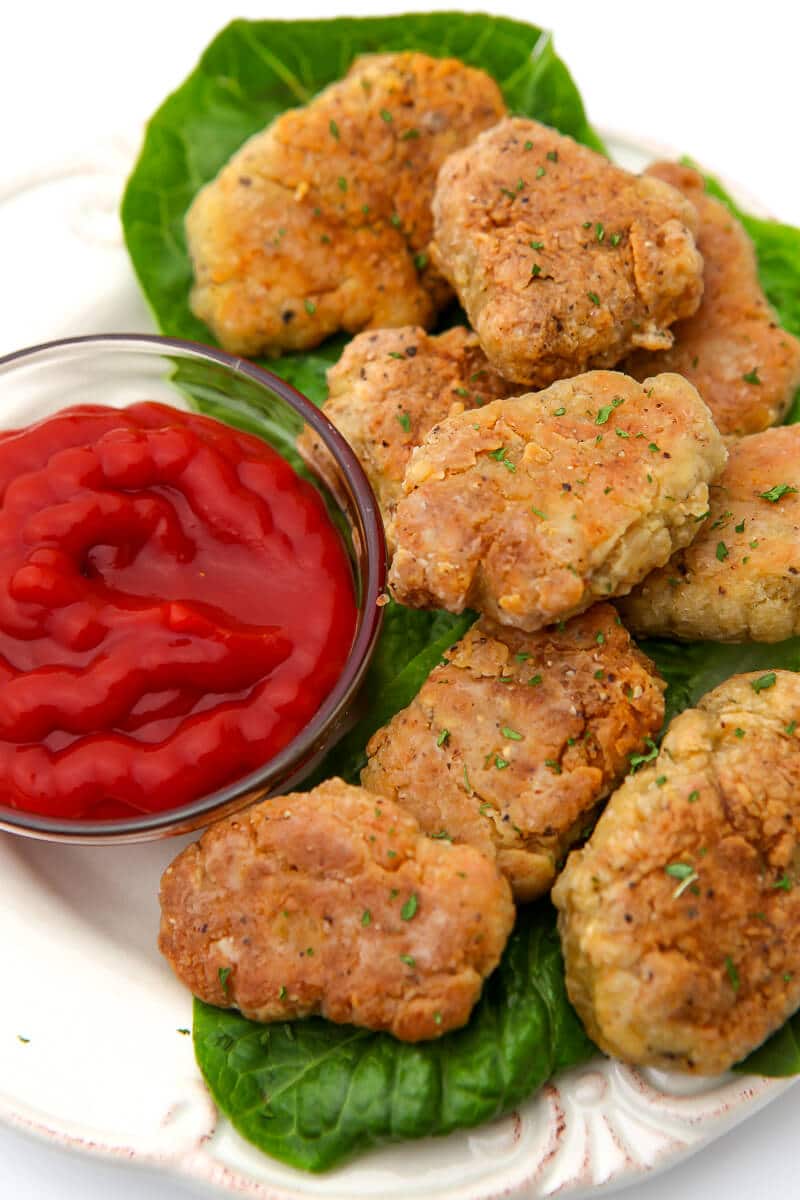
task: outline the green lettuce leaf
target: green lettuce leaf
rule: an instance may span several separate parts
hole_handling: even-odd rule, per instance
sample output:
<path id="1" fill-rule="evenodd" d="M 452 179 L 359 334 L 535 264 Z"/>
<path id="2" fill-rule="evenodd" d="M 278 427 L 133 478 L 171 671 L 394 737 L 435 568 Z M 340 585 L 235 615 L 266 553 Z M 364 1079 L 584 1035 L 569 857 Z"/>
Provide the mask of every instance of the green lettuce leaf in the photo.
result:
<path id="1" fill-rule="evenodd" d="M 204 53 L 196 69 L 164 103 L 149 122 L 140 155 L 127 185 L 122 204 L 123 229 L 130 258 L 158 325 L 165 334 L 215 344 L 209 329 L 190 312 L 188 300 L 193 276 L 184 233 L 184 215 L 200 187 L 213 178 L 239 145 L 286 109 L 306 102 L 317 92 L 343 75 L 357 54 L 415 49 L 436 56 L 455 56 L 494 75 L 511 110 L 546 122 L 600 150 L 604 147 L 588 123 L 581 99 L 568 70 L 555 53 L 550 35 L 536 27 L 506 18 L 455 12 L 438 12 L 388 17 L 300 21 L 234 21 L 217 36 Z M 319 405 L 325 398 L 325 370 L 339 357 L 345 339 L 333 338 L 314 351 L 262 361 Z"/>
<path id="2" fill-rule="evenodd" d="M 489 979 L 467 1026 L 434 1042 L 412 1045 L 367 1030 L 333 1025 L 319 1019 L 263 1025 L 248 1021 L 235 1011 L 217 1009 L 195 1000 L 194 1042 L 197 1058 L 215 1101 L 245 1138 L 266 1152 L 296 1167 L 319 1172 L 369 1147 L 414 1137 L 438 1136 L 485 1121 L 513 1108 L 558 1070 L 583 1062 L 596 1053 L 566 999 L 560 946 L 549 901 L 522 910 L 498 970 Z"/>
<path id="3" fill-rule="evenodd" d="M 663 639 L 642 640 L 637 644 L 655 663 L 667 683 L 665 727 L 681 710 L 695 705 L 704 694 L 735 674 L 753 671 L 767 671 L 774 668 L 800 671 L 800 638 L 792 638 L 781 643 L 769 644 L 760 643 L 726 644 L 710 642 L 679 643 Z"/>

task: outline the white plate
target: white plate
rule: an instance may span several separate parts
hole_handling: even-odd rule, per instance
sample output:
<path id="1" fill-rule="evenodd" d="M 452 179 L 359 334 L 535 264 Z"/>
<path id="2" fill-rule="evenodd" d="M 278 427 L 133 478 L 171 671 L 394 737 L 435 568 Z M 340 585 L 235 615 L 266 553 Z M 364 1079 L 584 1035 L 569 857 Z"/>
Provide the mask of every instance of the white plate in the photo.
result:
<path id="1" fill-rule="evenodd" d="M 158 1165 L 226 1192 L 269 1200 L 311 1197 L 344 1200 L 367 1197 L 403 1200 L 421 1195 L 451 1200 L 485 1200 L 502 1195 L 531 1199 L 555 1194 L 577 1197 L 614 1189 L 685 1158 L 755 1112 L 795 1082 L 729 1075 L 710 1082 L 635 1070 L 601 1059 L 562 1075 L 516 1112 L 499 1121 L 443 1139 L 409 1143 L 377 1151 L 321 1177 L 296 1172 L 256 1152 L 217 1115 L 194 1062 L 190 1037 L 179 1031 L 191 1026 L 191 1000 L 154 949 L 158 919 L 156 894 L 161 870 L 188 839 L 119 848 L 78 848 L 36 843 L 0 834 L 0 877 L 5 882 L 0 924 L 6 974 L 0 1004 L 0 1118 L 18 1127 L 83 1151 Z M 125 256 L 116 212 L 138 138 L 126 138 L 14 182 L 0 193 L 0 252 L 7 294 L 21 298 L 3 317 L 1 352 L 68 334 L 154 329 Z M 633 168 L 670 150 L 613 134 L 609 141 L 618 160 Z M 59 263 L 43 288 L 32 279 L 30 245 L 35 236 L 37 261 Z"/>

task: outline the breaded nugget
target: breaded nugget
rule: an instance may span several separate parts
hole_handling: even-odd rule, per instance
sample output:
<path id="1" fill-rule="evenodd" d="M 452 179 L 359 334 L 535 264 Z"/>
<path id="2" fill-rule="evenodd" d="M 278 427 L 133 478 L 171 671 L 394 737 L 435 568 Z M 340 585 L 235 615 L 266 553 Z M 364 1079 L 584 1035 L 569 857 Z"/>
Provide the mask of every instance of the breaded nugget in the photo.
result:
<path id="1" fill-rule="evenodd" d="M 436 1037 L 466 1022 L 486 976 L 496 967 L 513 924 L 514 911 L 507 883 L 492 863 L 472 848 L 433 841 L 423 835 L 415 819 L 390 801 L 332 778 L 308 793 L 292 794 L 268 800 L 213 826 L 175 859 L 162 878 L 160 947 L 181 980 L 199 997 L 217 1006 L 234 1006 L 251 1019 L 268 1022 L 320 1014 L 333 1021 L 388 1031 L 406 1042 Z"/>
<path id="2" fill-rule="evenodd" d="M 655 763 L 628 779 L 612 797 L 587 846 L 571 855 L 553 891 L 565 960 L 568 993 L 591 1037 L 604 1051 L 625 1061 L 705 1075 L 719 1073 L 743 1058 L 800 1007 L 800 731 L 800 676 L 789 671 L 735 676 L 672 721 Z"/>
<path id="3" fill-rule="evenodd" d="M 709 514 L 692 544 L 678 552 L 664 567 L 653 572 L 619 605 L 627 624 L 639 634 L 674 636 L 689 640 L 777 642 L 800 633 L 800 426 L 787 426 L 748 436 L 730 445 L 728 466 L 711 489 Z"/>
<path id="4" fill-rule="evenodd" d="M 676 375 L 663 374 L 640 384 L 619 373 L 597 371 L 551 385 L 543 392 L 502 400 L 450 418 L 435 427 L 413 454 L 403 483 L 406 494 L 397 506 L 388 533 L 396 548 L 389 579 L 397 600 L 410 606 L 444 608 L 454 612 L 473 607 L 497 621 L 530 631 L 587 609 L 596 599 L 624 594 L 698 532 L 697 517 L 707 509 L 708 483 L 722 470 L 727 454 L 709 413 L 693 386 Z"/>
<path id="5" fill-rule="evenodd" d="M 275 353 L 312 347 L 339 329 L 355 332 L 368 326 L 429 325 L 451 292 L 429 265 L 427 251 L 432 225 L 430 208 L 437 172 L 445 157 L 502 117 L 505 109 L 498 86 L 486 74 L 453 60 L 406 52 L 358 58 L 344 79 L 332 85 L 303 108 L 288 111 L 247 142 L 195 199 L 185 221 L 195 276 L 191 306 L 227 350 L 238 354 Z"/>
<path id="6" fill-rule="evenodd" d="M 739 436 L 760 431 L 782 419 L 800 383 L 800 342 L 781 327 L 759 284 L 755 251 L 747 232 L 725 205 L 704 191 L 704 178 L 691 168 L 663 161 L 649 167 L 646 175 L 664 180 L 684 193 L 697 209 L 699 220 L 697 244 L 704 261 L 704 290 L 702 303 L 695 315 L 673 326 L 674 346 L 655 355 L 639 351 L 628 359 L 622 368 L 638 379 L 660 371 L 676 371 L 694 383 L 709 406 L 722 434 Z"/>
<path id="7" fill-rule="evenodd" d="M 672 345 L 671 323 L 696 311 L 702 294 L 702 261 L 692 238 L 697 219 L 694 207 L 677 191 L 658 179 L 634 176 L 593 151 L 532 120 L 506 119 L 447 160 L 440 173 L 433 205 L 435 228 L 432 249 L 433 260 L 453 285 L 490 361 L 509 379 L 539 387 L 593 367 L 612 367 L 634 348 L 662 349 Z"/>
<path id="8" fill-rule="evenodd" d="M 375 492 L 385 520 L 402 494 L 402 481 L 412 451 L 438 421 L 517 390 L 489 366 L 474 333 L 460 326 L 433 338 L 417 326 L 399 329 L 364 332 L 353 339 L 327 374 L 329 394 L 323 410 L 354 449 Z M 296 442 L 303 458 L 336 490 L 336 474 L 325 446 L 311 428 L 307 426 Z"/>
<path id="9" fill-rule="evenodd" d="M 664 715 L 663 685 L 649 660 L 634 647 L 610 604 L 599 604 L 559 629 L 551 628 L 532 635 L 487 624 L 476 625 L 446 654 L 447 664 L 435 668 L 412 703 L 370 739 L 363 785 L 392 799 L 414 815 L 429 835 L 468 843 L 496 862 L 510 881 L 516 900 L 530 900 L 548 890 L 564 854 L 590 821 L 597 806 L 627 770 L 630 753 L 643 748 L 647 736 L 659 731 Z"/>

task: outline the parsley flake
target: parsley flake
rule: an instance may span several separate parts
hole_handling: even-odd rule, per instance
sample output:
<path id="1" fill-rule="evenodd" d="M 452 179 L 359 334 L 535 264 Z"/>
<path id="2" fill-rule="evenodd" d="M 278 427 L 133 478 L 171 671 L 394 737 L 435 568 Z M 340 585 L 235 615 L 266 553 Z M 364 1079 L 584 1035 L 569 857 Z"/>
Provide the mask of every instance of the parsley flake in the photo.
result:
<path id="1" fill-rule="evenodd" d="M 419 129 L 411 128 L 402 133 L 399 140 L 406 141 L 415 139 L 420 137 Z"/>
<path id="2" fill-rule="evenodd" d="M 408 899 L 403 905 L 401 909 L 401 919 L 405 921 L 411 920 L 416 914 L 418 910 L 418 898 L 416 893 L 412 893 Z"/>
<path id="3" fill-rule="evenodd" d="M 753 367 L 748 373 L 743 374 L 742 379 L 746 382 L 753 385 L 760 385 L 762 382 L 759 376 L 757 367 Z"/>
<path id="4" fill-rule="evenodd" d="M 397 420 L 406 433 L 410 432 L 411 424 L 409 415 L 407 412 L 397 413 Z"/>
<path id="5" fill-rule="evenodd" d="M 605 424 L 608 420 L 615 407 L 613 404 L 609 404 L 600 408 L 597 414 L 595 421 L 596 426 Z"/>
<path id="6" fill-rule="evenodd" d="M 738 971 L 730 955 L 726 955 L 724 962 L 725 968 L 732 988 L 735 993 L 739 990 L 740 980 Z"/>
<path id="7" fill-rule="evenodd" d="M 529 241 L 530 248 L 537 251 L 541 251 L 544 247 L 544 243 L 540 241 Z"/>
<path id="8" fill-rule="evenodd" d="M 380 109 L 380 115 L 382 120 L 387 123 L 391 123 L 393 119 L 392 113 L 385 109 Z"/>
<path id="9" fill-rule="evenodd" d="M 760 498 L 762 498 L 773 504 L 778 502 L 782 497 L 788 494 L 796 494 L 798 489 L 785 483 L 774 486 L 769 490 L 759 494 Z"/>
<path id="10" fill-rule="evenodd" d="M 541 275 L 542 268 L 540 264 L 534 263 L 531 268 L 531 275 L 535 278 Z"/>
<path id="11" fill-rule="evenodd" d="M 562 768 L 560 764 L 556 759 L 544 759 L 545 766 L 551 769 L 554 774 L 558 775 L 562 774 Z"/>
<path id="12" fill-rule="evenodd" d="M 218 970 L 218 978 L 223 991 L 227 996 L 228 992 L 228 979 L 231 973 L 232 969 L 229 965 L 228 967 L 220 967 Z"/>
<path id="13" fill-rule="evenodd" d="M 538 686 L 542 683 L 543 679 L 542 675 L 537 673 L 531 677 L 528 681 L 528 686 Z"/>
<path id="14" fill-rule="evenodd" d="M 604 227 L 602 223 L 598 222 L 595 226 L 595 232 L 597 241 L 600 243 L 602 242 L 605 236 L 605 232 Z"/>
<path id="15" fill-rule="evenodd" d="M 523 740 L 523 735 L 517 731 L 507 726 L 503 726 L 501 729 L 501 733 L 504 738 L 515 741 L 519 741 Z"/>
<path id="16" fill-rule="evenodd" d="M 340 131 L 337 123 L 335 120 L 331 119 L 329 123 L 329 129 L 332 136 L 338 141 L 340 138 Z"/>
<path id="17" fill-rule="evenodd" d="M 643 765 L 654 760 L 658 754 L 658 747 L 651 737 L 645 738 L 645 744 L 648 748 L 647 753 L 634 754 L 630 756 L 629 765 L 634 772 Z"/>
<path id="18" fill-rule="evenodd" d="M 751 681 L 751 687 L 755 693 L 759 693 L 764 690 L 768 690 L 774 686 L 776 682 L 776 673 L 773 671 L 763 675 L 756 680 Z"/>
<path id="19" fill-rule="evenodd" d="M 695 869 L 690 864 L 679 862 L 668 864 L 665 868 L 666 874 L 679 881 L 679 885 L 673 893 L 673 899 L 677 899 L 699 878 Z"/>
<path id="20" fill-rule="evenodd" d="M 613 247 L 617 247 L 622 239 L 622 233 L 615 233 L 610 236 L 610 242 Z"/>
<path id="21" fill-rule="evenodd" d="M 411 968 L 414 968 L 416 964 L 413 956 L 406 954 L 402 954 L 398 956 L 402 962 Z"/>
<path id="22" fill-rule="evenodd" d="M 728 548 L 724 542 L 720 541 L 717 545 L 716 550 L 716 557 L 718 561 L 723 562 L 728 558 L 729 554 Z"/>
<path id="23" fill-rule="evenodd" d="M 313 315 L 316 311 L 316 305 L 311 299 L 306 299 L 304 302 L 305 311 L 310 315 Z"/>
<path id="24" fill-rule="evenodd" d="M 546 174 L 546 170 L 544 166 L 540 165 L 537 169 L 536 174 L 536 178 L 538 179 L 542 177 Z"/>
<path id="25" fill-rule="evenodd" d="M 593 291 L 587 292 L 587 296 L 594 306 L 599 306 L 601 302 L 599 296 Z"/>
<path id="26" fill-rule="evenodd" d="M 502 446 L 496 450 L 489 453 L 489 457 L 500 463 L 508 469 L 513 474 L 516 470 L 516 466 L 512 461 L 507 458 L 507 452 L 506 447 Z"/>
<path id="27" fill-rule="evenodd" d="M 342 192 L 346 192 L 348 189 L 348 183 L 346 177 L 340 176 L 337 180 L 337 186 Z"/>
<path id="28" fill-rule="evenodd" d="M 436 743 L 437 747 L 441 747 L 446 744 L 450 736 L 450 731 L 444 728 L 440 732 L 437 738 Z"/>

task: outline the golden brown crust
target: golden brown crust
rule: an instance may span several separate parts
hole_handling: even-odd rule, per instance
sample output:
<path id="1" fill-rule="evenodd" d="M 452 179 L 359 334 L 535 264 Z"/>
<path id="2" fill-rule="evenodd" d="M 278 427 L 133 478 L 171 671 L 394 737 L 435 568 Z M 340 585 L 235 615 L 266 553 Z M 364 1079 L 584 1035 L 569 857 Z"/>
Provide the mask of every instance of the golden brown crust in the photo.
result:
<path id="1" fill-rule="evenodd" d="M 612 797 L 587 846 L 571 855 L 554 889 L 570 997 L 593 1040 L 608 1053 L 625 1061 L 700 1074 L 717 1074 L 743 1058 L 800 1006 L 800 731 L 800 675 L 778 670 L 772 675 L 745 674 L 728 680 L 672 722 L 655 763 L 628 779 Z"/>
<path id="2" fill-rule="evenodd" d="M 675 345 L 657 354 L 638 352 L 625 361 L 624 369 L 638 379 L 660 371 L 675 371 L 697 386 L 723 434 L 740 436 L 760 431 L 781 420 L 800 384 L 800 341 L 781 327 L 759 284 L 755 251 L 746 231 L 725 205 L 704 191 L 703 177 L 689 167 L 662 161 L 648 168 L 647 175 L 666 181 L 685 195 L 696 208 L 699 220 L 697 244 L 704 261 L 704 290 L 702 303 L 695 315 L 674 325 Z"/>
<path id="3" fill-rule="evenodd" d="M 523 118 L 507 118 L 483 134 L 471 146 L 452 155 L 441 169 L 433 205 L 435 229 L 431 255 L 456 291 L 490 361 L 509 379 L 540 387 L 593 367 L 612 367 L 634 348 L 660 349 L 671 345 L 670 324 L 695 312 L 702 294 L 702 260 L 694 245 L 695 209 L 680 193 L 659 180 L 635 176 L 552 129 Z"/>
<path id="4" fill-rule="evenodd" d="M 266 1022 L 320 1014 L 333 1021 L 388 1031 L 405 1041 L 434 1038 L 466 1022 L 486 976 L 496 967 L 515 918 L 509 888 L 492 863 L 470 847 L 436 842 L 423 836 L 414 818 L 389 801 L 332 778 L 310 792 L 269 799 L 214 826 L 178 856 L 162 876 L 160 948 L 181 980 L 199 997 L 218 1006 L 236 1006 L 249 1018 Z"/>
<path id="5" fill-rule="evenodd" d="M 709 514 L 691 545 L 677 552 L 664 567 L 653 572 L 619 605 L 625 620 L 636 632 L 697 640 L 777 642 L 800 633 L 800 426 L 785 426 L 749 436 L 730 445 L 728 466 L 711 489 Z"/>
<path id="6" fill-rule="evenodd" d="M 516 389 L 489 366 L 475 334 L 461 326 L 453 328 L 436 337 L 414 326 L 393 330 L 378 330 L 361 333 L 348 344 L 338 362 L 327 373 L 329 393 L 323 410 L 354 449 L 375 492 L 385 521 L 402 495 L 402 480 L 412 451 L 438 421 L 511 393 Z M 335 489 L 335 474 L 323 443 L 307 425 L 298 439 L 298 449 L 305 460 Z"/>
<path id="7" fill-rule="evenodd" d="M 633 645 L 611 606 L 602 603 L 564 626 L 529 634 L 484 623 L 474 626 L 446 655 L 447 664 L 435 668 L 414 700 L 371 739 L 361 783 L 409 810 L 428 834 L 470 844 L 495 861 L 508 878 L 517 901 L 529 900 L 549 890 L 561 857 L 590 821 L 597 806 L 626 771 L 630 754 L 643 747 L 646 737 L 658 731 L 664 718 L 663 685 L 650 662 Z"/>
<path id="8" fill-rule="evenodd" d="M 396 547 L 389 585 L 402 604 L 460 611 L 470 606 L 505 624 L 532 631 L 588 608 L 597 599 L 623 594 L 697 534 L 696 517 L 707 509 L 708 484 L 725 465 L 725 449 L 708 410 L 692 386 L 676 375 L 661 375 L 640 385 L 620 373 L 596 371 L 554 384 L 543 392 L 495 402 L 449 418 L 433 429 L 413 454 L 404 481 L 405 496 L 398 504 L 387 533 Z"/>
<path id="9" fill-rule="evenodd" d="M 276 353 L 312 347 L 339 329 L 355 332 L 368 326 L 429 325 L 451 293 L 426 259 L 432 224 L 430 208 L 437 172 L 445 157 L 499 119 L 505 110 L 499 88 L 489 76 L 452 59 L 437 59 L 411 52 L 357 58 L 346 77 L 325 90 L 305 107 L 283 113 L 267 129 L 251 138 L 194 200 L 185 224 L 195 272 L 192 308 L 228 351 L 241 354 Z"/>

